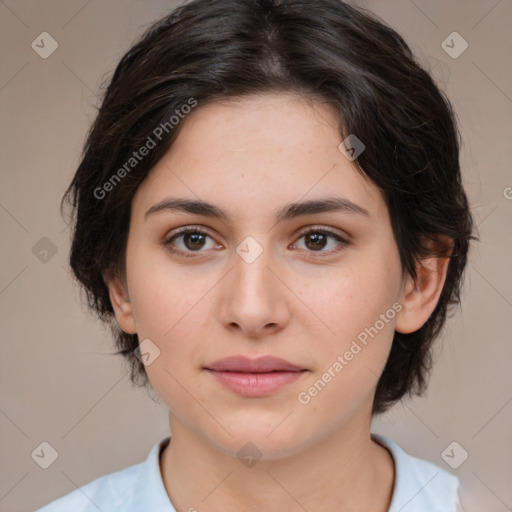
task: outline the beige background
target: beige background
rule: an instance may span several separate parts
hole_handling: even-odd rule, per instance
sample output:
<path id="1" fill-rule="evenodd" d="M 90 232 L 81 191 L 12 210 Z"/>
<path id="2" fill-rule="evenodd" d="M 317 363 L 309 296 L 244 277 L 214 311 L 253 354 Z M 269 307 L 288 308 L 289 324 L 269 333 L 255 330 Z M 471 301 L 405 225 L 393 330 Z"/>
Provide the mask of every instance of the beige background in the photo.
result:
<path id="1" fill-rule="evenodd" d="M 143 460 L 154 443 L 168 433 L 166 409 L 132 386 L 121 361 L 109 355 L 112 349 L 107 331 L 88 314 L 67 271 L 69 236 L 58 209 L 59 201 L 75 169 L 87 129 L 95 113 L 96 94 L 103 75 L 110 72 L 142 28 L 178 3 L 164 0 L 50 0 L 0 0 L 1 73 L 0 78 L 1 151 L 0 225 L 2 230 L 0 284 L 1 338 L 0 426 L 1 436 L 0 477 L 0 511 L 29 512 L 97 477 Z M 465 181 L 482 240 L 474 246 L 468 269 L 462 310 L 450 321 L 436 352 L 438 361 L 426 397 L 401 404 L 376 422 L 373 430 L 393 438 L 406 450 L 450 470 L 440 453 L 455 440 L 470 454 L 468 458 L 455 472 L 475 497 L 473 509 L 488 512 L 512 511 L 511 384 L 512 275 L 510 271 L 512 198 L 510 162 L 512 95 L 511 72 L 511 0 L 464 1 L 368 0 L 359 3 L 379 15 L 403 35 L 422 63 L 429 66 L 455 106 L 464 142 L 461 155 Z M 45 440 L 58 450 L 59 458 L 45 471 L 35 463 L 30 454 Z M 457 60 L 450 57 L 440 45 L 453 30 L 459 32 L 470 46 Z M 42 31 L 49 32 L 60 46 L 48 59 L 42 59 L 30 46 Z M 51 240 L 58 252 L 43 263 L 31 251 L 43 236 Z"/>

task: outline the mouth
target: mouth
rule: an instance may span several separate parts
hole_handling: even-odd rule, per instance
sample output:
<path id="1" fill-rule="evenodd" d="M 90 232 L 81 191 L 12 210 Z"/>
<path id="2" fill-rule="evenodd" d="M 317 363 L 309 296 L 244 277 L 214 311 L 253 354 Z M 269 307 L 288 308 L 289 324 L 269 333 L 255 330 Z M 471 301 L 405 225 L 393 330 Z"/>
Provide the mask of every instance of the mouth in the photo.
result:
<path id="1" fill-rule="evenodd" d="M 271 356 L 266 356 L 255 359 L 251 359 L 244 356 L 232 356 L 217 361 L 203 368 L 223 386 L 244 397 L 261 397 L 270 395 L 287 385 L 296 381 L 310 371 L 282 359 Z"/>

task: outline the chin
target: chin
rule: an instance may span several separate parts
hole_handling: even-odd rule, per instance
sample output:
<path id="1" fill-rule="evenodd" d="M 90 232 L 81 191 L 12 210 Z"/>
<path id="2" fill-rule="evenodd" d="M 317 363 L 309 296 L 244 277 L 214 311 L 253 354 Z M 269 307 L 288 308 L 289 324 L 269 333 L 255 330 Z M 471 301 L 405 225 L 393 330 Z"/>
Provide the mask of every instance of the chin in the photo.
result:
<path id="1" fill-rule="evenodd" d="M 293 413 L 286 419 L 286 414 L 273 418 L 272 423 L 254 417 L 245 421 L 234 421 L 228 422 L 228 429 L 232 437 L 228 436 L 223 430 L 215 432 L 213 438 L 206 434 L 210 439 L 211 444 L 215 445 L 219 450 L 227 454 L 238 458 L 243 462 L 244 457 L 248 457 L 252 460 L 277 460 L 296 455 L 314 444 L 317 434 L 308 431 L 296 419 Z"/>

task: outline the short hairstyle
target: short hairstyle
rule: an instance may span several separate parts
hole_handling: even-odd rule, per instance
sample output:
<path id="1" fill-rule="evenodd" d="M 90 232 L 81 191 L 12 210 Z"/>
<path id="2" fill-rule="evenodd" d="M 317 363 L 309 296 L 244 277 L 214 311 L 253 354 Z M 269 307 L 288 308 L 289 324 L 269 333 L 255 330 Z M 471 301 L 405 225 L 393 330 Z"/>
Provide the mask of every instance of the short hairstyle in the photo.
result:
<path id="1" fill-rule="evenodd" d="M 479 239 L 473 235 L 474 223 L 463 186 L 459 164 L 460 137 L 451 104 L 426 70 L 419 65 L 402 37 L 371 13 L 337 0 L 192 0 L 149 27 L 136 44 L 121 58 L 107 86 L 96 118 L 88 134 L 79 166 L 61 202 L 71 206 L 74 226 L 69 266 L 86 292 L 88 305 L 113 331 L 117 352 L 128 360 L 133 384 L 151 387 L 143 363 L 133 354 L 138 345 L 138 336 L 125 333 L 117 325 L 105 280 L 105 275 L 125 276 L 125 259 L 132 198 L 151 169 L 171 147 L 184 123 L 179 120 L 195 105 L 266 92 L 291 92 L 332 106 L 338 114 L 341 140 L 353 134 L 364 143 L 365 149 L 354 162 L 358 172 L 381 190 L 388 208 L 403 272 L 417 279 L 416 264 L 426 256 L 449 257 L 447 277 L 437 305 L 425 324 L 415 332 L 404 334 L 395 331 L 389 358 L 378 382 L 372 411 L 379 414 L 406 394 L 422 394 L 432 365 L 431 345 L 440 332 L 451 309 L 460 302 L 461 285 L 471 239 Z M 146 145 L 145 157 L 135 160 L 132 153 Z M 451 243 L 438 243 L 445 236 Z"/>

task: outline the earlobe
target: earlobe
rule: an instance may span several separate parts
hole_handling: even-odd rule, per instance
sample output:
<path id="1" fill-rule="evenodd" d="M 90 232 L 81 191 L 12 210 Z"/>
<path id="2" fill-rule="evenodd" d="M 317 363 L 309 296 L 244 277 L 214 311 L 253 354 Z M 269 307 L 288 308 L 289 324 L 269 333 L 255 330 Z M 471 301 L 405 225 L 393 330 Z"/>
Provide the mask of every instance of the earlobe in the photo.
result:
<path id="1" fill-rule="evenodd" d="M 132 306 L 128 293 L 127 284 L 118 277 L 116 276 L 104 277 L 109 291 L 109 296 L 119 327 L 125 332 L 129 334 L 136 334 L 136 329 L 133 315 Z"/>
<path id="2" fill-rule="evenodd" d="M 411 333 L 416 331 L 422 327 L 427 321 L 437 305 L 446 279 L 450 257 L 440 251 L 442 255 L 429 257 L 420 260 L 417 266 L 417 275 L 415 280 L 409 274 L 405 282 L 400 302 L 403 308 L 396 317 L 395 330 L 401 333 Z"/>

